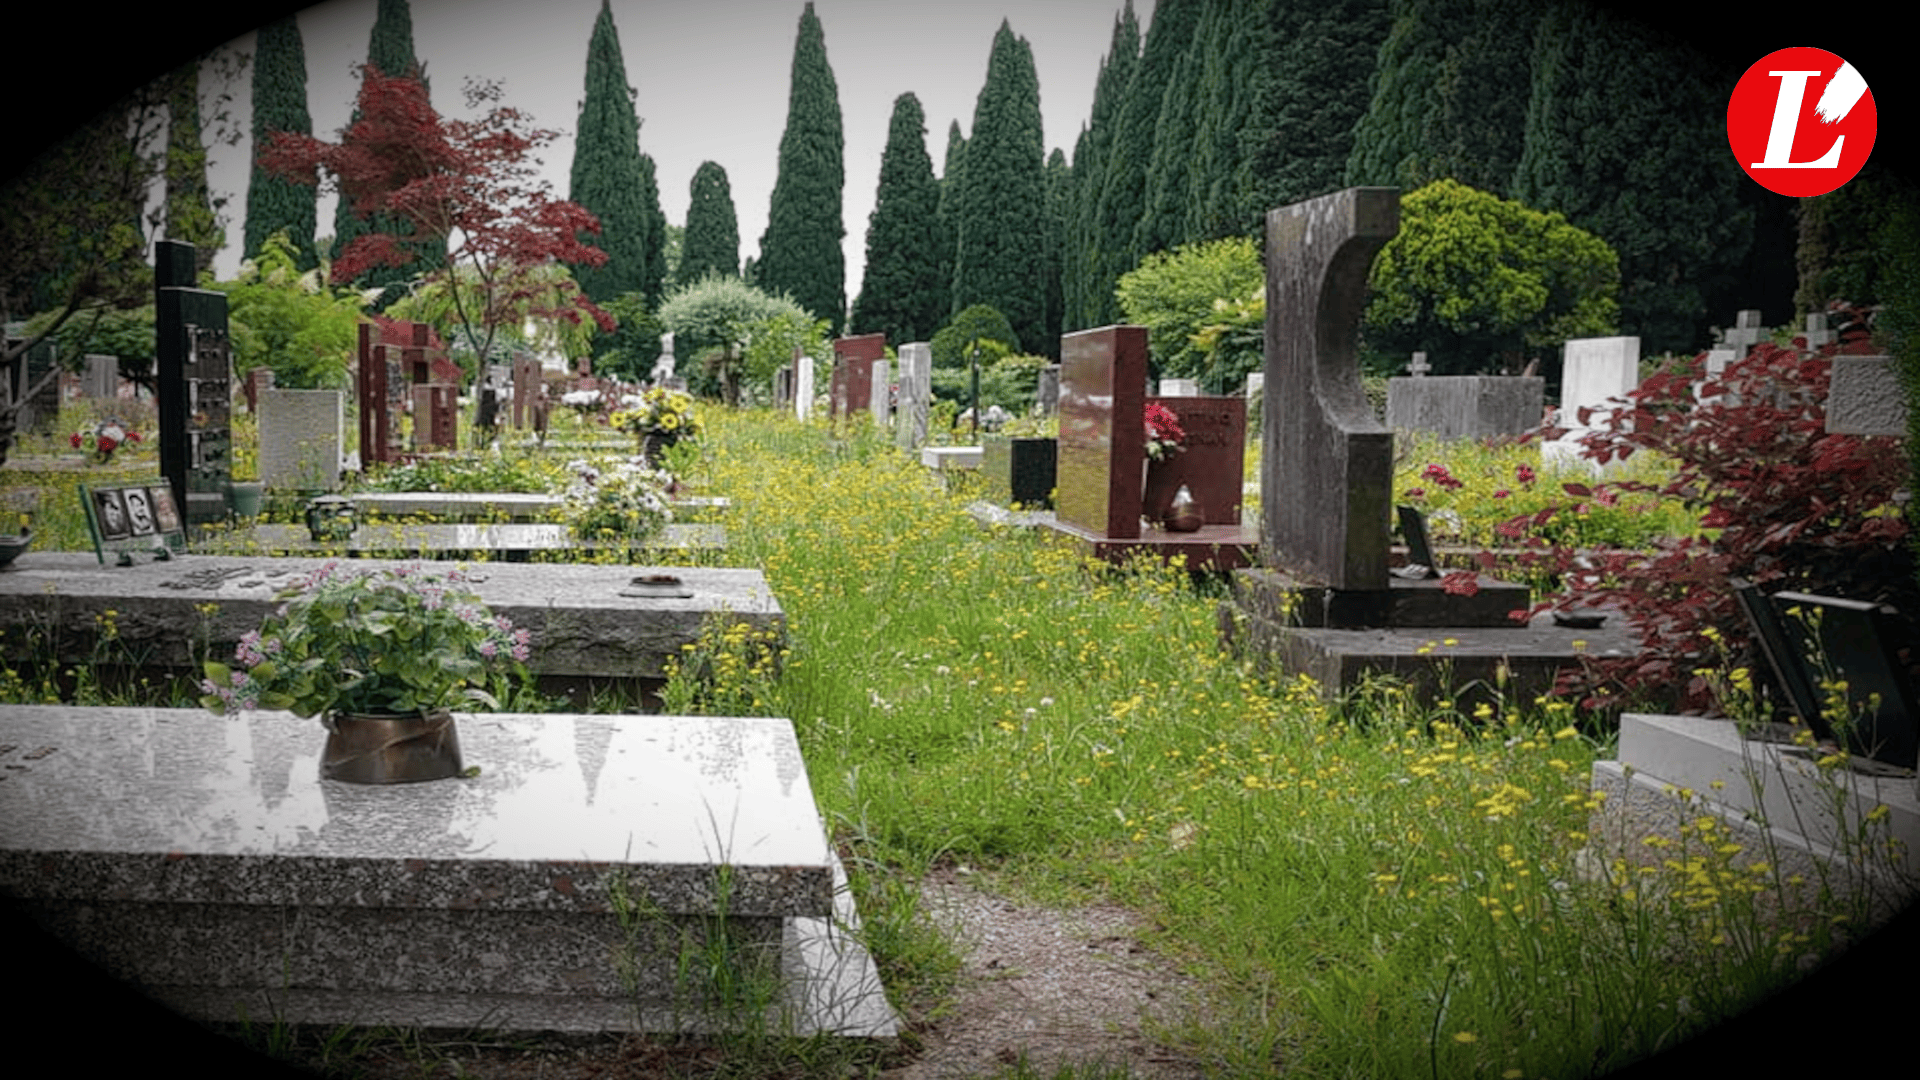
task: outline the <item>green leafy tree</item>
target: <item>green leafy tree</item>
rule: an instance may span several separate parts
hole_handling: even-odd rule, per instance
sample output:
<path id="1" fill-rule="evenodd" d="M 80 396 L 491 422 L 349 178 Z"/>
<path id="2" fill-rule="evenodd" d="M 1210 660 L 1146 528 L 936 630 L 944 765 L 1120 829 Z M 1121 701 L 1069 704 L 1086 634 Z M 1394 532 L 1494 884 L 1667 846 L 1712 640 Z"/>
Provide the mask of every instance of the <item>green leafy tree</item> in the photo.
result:
<path id="1" fill-rule="evenodd" d="M 731 405 L 741 402 L 747 373 L 745 365 L 749 344 L 773 319 L 784 314 L 809 321 L 815 318 L 789 296 L 771 294 L 737 278 L 713 276 L 677 287 L 663 301 L 658 312 L 658 322 L 675 335 L 675 355 L 697 356 L 710 351 L 711 362 L 686 374 L 691 388 L 712 390 Z"/>
<path id="2" fill-rule="evenodd" d="M 1221 318 L 1215 302 L 1235 302 L 1264 289 L 1264 275 L 1257 246 L 1251 238 L 1237 237 L 1183 245 L 1173 251 L 1151 254 L 1119 280 L 1115 295 L 1126 322 L 1148 328 L 1150 354 L 1161 376 L 1197 378 L 1208 375 L 1208 353 L 1193 342 L 1194 334 Z"/>
<path id="3" fill-rule="evenodd" d="M 235 280 L 218 285 L 228 296 L 236 373 L 266 366 L 275 372 L 275 385 L 288 388 L 344 388 L 348 364 L 354 355 L 363 300 L 356 292 L 329 290 L 317 268 L 303 273 L 297 264 L 297 249 L 284 231 L 268 236 L 259 255 L 243 263 Z"/>
<path id="4" fill-rule="evenodd" d="M 617 321 L 613 332 L 594 336 L 593 371 L 639 382 L 648 376 L 660 352 L 660 337 L 664 329 L 649 307 L 644 296 L 637 292 L 627 292 L 601 305 Z"/>
<path id="5" fill-rule="evenodd" d="M 1140 52 L 1140 35 L 1131 0 L 1127 0 L 1121 15 L 1116 17 L 1110 47 L 1097 77 L 1090 118 L 1076 146 L 1072 166 L 1073 193 L 1072 226 L 1062 254 L 1062 288 L 1066 312 L 1064 330 L 1083 329 L 1111 321 L 1112 295 L 1103 282 L 1096 284 L 1097 271 L 1103 266 L 1104 239 L 1098 227 L 1100 199 L 1121 107 Z"/>
<path id="6" fill-rule="evenodd" d="M 941 275 L 941 260 L 928 257 L 947 245 L 939 214 L 940 190 L 927 149 L 924 114 L 917 98 L 909 92 L 896 98 L 867 235 L 865 271 L 849 324 L 852 334 L 883 333 L 894 343 L 925 341 L 948 313 L 949 282 Z"/>
<path id="7" fill-rule="evenodd" d="M 778 171 L 770 206 L 768 226 L 761 240 L 757 282 L 769 291 L 790 293 L 803 308 L 837 326 L 843 322 L 846 308 L 843 239 L 844 140 L 837 85 L 827 59 L 823 30 L 810 1 L 801 16 L 792 67 L 788 118 L 780 145 Z"/>
<path id="8" fill-rule="evenodd" d="M 1444 179 L 1402 197 L 1401 229 L 1374 260 L 1370 281 L 1372 293 L 1361 331 L 1369 351 L 1398 358 L 1414 350 L 1427 351 L 1436 374 L 1476 374 L 1504 367 L 1517 368 L 1524 355 L 1549 359 L 1565 339 L 1616 333 L 1619 260 L 1604 240 L 1568 223 L 1562 215 L 1538 211 Z"/>
<path id="9" fill-rule="evenodd" d="M 650 304 L 658 300 L 663 273 L 654 273 L 664 238 L 657 228 L 658 202 L 657 186 L 648 202 L 648 177 L 639 146 L 639 124 L 610 7 L 604 0 L 590 38 L 586 66 L 585 95 L 581 103 L 567 198 L 597 217 L 602 229 L 597 237 L 583 238 L 607 253 L 607 261 L 599 267 L 582 267 L 575 273 L 581 288 L 596 303 L 630 292 L 640 293 Z"/>
<path id="10" fill-rule="evenodd" d="M 11 451 L 20 409 L 65 370 L 77 370 L 92 334 L 111 313 L 134 310 L 152 300 L 152 273 L 144 258 L 146 241 L 139 223 L 150 185 L 162 172 L 161 131 L 165 118 L 163 85 L 143 87 L 89 120 L 13 174 L 0 189 L 0 248 L 9 254 L 0 264 L 0 322 L 12 323 L 38 311 L 43 315 L 20 336 L 10 337 L 0 352 L 0 364 L 8 369 L 60 332 L 72 333 L 40 376 L 16 398 L 7 397 L 8 380 L 0 380 L 0 465 Z"/>
<path id="11" fill-rule="evenodd" d="M 675 280 L 696 281 L 709 275 L 739 276 L 739 237 L 736 213 L 725 168 L 708 160 L 700 165 L 693 178 L 681 257 L 675 273 Z"/>
<path id="12" fill-rule="evenodd" d="M 1748 281 L 1755 234 L 1755 210 L 1742 193 L 1756 190 L 1731 155 L 1700 150 L 1725 143 L 1726 95 L 1736 73 L 1717 72 L 1700 56 L 1649 29 L 1581 4 L 1553 4 L 1540 18 L 1524 153 L 1515 174 L 1513 197 L 1540 209 L 1560 212 L 1570 222 L 1601 237 L 1619 253 L 1620 332 L 1640 336 L 1643 351 L 1693 352 L 1707 340 L 1708 327 L 1739 307 L 1756 306 Z M 1634 67 L 1660 74 L 1652 81 L 1622 70 L 1618 57 L 1636 56 Z"/>
<path id="13" fill-rule="evenodd" d="M 294 17 L 288 16 L 262 26 L 258 31 L 252 88 L 252 132 L 254 148 L 263 147 L 270 131 L 287 131 L 312 134 L 303 43 Z M 303 272 L 319 265 L 315 245 L 317 186 L 287 180 L 262 169 L 256 162 L 252 167 L 247 196 L 243 254 L 246 259 L 259 259 L 270 236 L 285 232 L 293 246 L 296 267 Z"/>
<path id="14" fill-rule="evenodd" d="M 377 0 L 375 21 L 370 35 L 367 67 L 388 76 L 418 79 L 424 95 L 431 95 L 424 68 L 414 53 L 409 0 Z M 374 305 L 378 310 L 401 297 L 408 283 L 427 276 L 444 261 L 445 241 L 443 236 L 437 244 L 432 240 L 415 241 L 405 246 L 411 258 L 399 264 L 383 262 L 367 266 L 351 279 L 356 286 L 382 288 L 383 294 Z M 356 239 L 372 234 L 399 234 L 407 230 L 396 215 L 362 215 L 349 199 L 341 198 L 336 205 L 332 256 L 336 263 Z M 357 105 L 349 123 L 349 130 L 362 119 Z"/>
<path id="15" fill-rule="evenodd" d="M 1015 329 L 1004 314 L 990 305 L 978 304 L 965 308 L 934 334 L 929 343 L 932 366 L 937 369 L 963 369 L 970 366 L 970 350 L 977 342 L 982 348 L 982 362 L 1020 351 L 1020 342 Z"/>
<path id="16" fill-rule="evenodd" d="M 956 251 L 951 306 L 956 311 L 975 304 L 987 304 L 1002 310 L 1021 340 L 1046 341 L 1041 257 L 1034 240 L 1045 237 L 1046 192 L 1038 84 L 1030 47 L 1004 20 L 994 39 L 986 80 L 978 96 L 956 208 Z"/>

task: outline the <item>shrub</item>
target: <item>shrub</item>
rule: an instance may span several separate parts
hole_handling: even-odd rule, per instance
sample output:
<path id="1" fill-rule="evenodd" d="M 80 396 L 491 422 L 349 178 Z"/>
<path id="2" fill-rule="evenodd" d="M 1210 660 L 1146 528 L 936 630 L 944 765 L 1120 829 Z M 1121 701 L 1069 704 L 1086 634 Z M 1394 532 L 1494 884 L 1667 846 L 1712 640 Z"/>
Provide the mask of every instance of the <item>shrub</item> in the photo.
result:
<path id="1" fill-rule="evenodd" d="M 1249 330 L 1264 334 L 1264 272 L 1254 240 L 1245 236 L 1185 245 L 1172 251 L 1150 254 L 1117 282 L 1115 294 L 1127 322 L 1148 327 L 1150 351 L 1162 377 L 1206 377 L 1213 388 L 1220 389 L 1229 373 L 1211 370 L 1222 345 L 1229 351 L 1220 359 L 1238 357 L 1233 366 L 1244 363 Z M 1204 345 L 1193 340 L 1209 328 L 1216 328 Z"/>
<path id="2" fill-rule="evenodd" d="M 977 303 L 961 311 L 935 333 L 930 343 L 931 361 L 934 369 L 951 368 L 967 369 L 969 365 L 969 345 L 977 341 L 981 346 L 980 358 L 983 368 L 992 360 L 1019 351 L 1020 343 L 1007 317 L 993 306 Z"/>
<path id="3" fill-rule="evenodd" d="M 1535 610 L 1604 605 L 1619 608 L 1641 637 L 1641 653 L 1624 661 L 1597 665 L 1581 682 L 1593 705 L 1611 699 L 1610 689 L 1631 693 L 1681 685 L 1681 708 L 1718 707 L 1701 665 L 1717 655 L 1716 636 L 1736 657 L 1749 648 L 1749 635 L 1729 589 L 1729 577 L 1744 577 L 1768 592 L 1789 589 L 1892 604 L 1906 612 L 1920 611 L 1905 523 L 1893 498 L 1904 479 L 1904 459 L 1893 439 L 1827 434 L 1824 406 L 1833 355 L 1874 353 L 1863 314 L 1846 308 L 1839 342 L 1812 351 L 1763 343 L 1717 378 L 1704 380 L 1704 353 L 1682 371 L 1662 371 L 1647 380 L 1584 441 L 1584 456 L 1603 464 L 1655 449 L 1676 463 L 1671 477 L 1660 483 L 1632 480 L 1564 484 L 1565 495 L 1579 503 L 1649 492 L 1682 502 L 1698 519 L 1694 535 L 1655 544 L 1651 551 L 1610 550 L 1584 553 L 1533 535 L 1534 559 L 1561 575 L 1565 592 Z M 1565 509 L 1562 502 L 1503 523 L 1502 534 L 1520 541 Z"/>

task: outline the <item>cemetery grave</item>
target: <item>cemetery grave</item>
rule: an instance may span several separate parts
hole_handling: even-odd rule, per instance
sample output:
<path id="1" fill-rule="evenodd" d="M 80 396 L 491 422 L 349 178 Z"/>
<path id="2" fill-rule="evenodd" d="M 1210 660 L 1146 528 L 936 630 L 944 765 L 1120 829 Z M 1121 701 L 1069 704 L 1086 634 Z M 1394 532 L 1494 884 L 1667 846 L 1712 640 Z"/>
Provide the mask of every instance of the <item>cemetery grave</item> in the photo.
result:
<path id="1" fill-rule="evenodd" d="M 1227 570 L 1247 565 L 1260 541 L 1258 530 L 1240 520 L 1245 411 L 1238 398 L 1153 398 L 1146 396 L 1147 331 L 1142 327 L 1116 326 L 1065 335 L 1062 339 L 1055 518 L 1042 524 L 1080 550 L 1111 562 L 1137 553 L 1165 560 L 1181 556 L 1190 570 Z M 1160 401 L 1193 420 L 1194 442 L 1159 467 L 1147 464 L 1143 419 L 1149 399 Z M 1160 514 L 1180 483 L 1191 487 L 1205 522 L 1195 531 L 1172 531 L 1157 523 L 1143 526 L 1143 518 Z"/>
<path id="2" fill-rule="evenodd" d="M 1634 645 L 1630 632 L 1618 625 L 1570 632 L 1543 615 L 1522 626 L 1510 616 L 1529 607 L 1529 590 L 1467 570 L 1436 579 L 1389 575 L 1393 432 L 1379 423 L 1360 390 L 1355 340 L 1371 259 L 1398 232 L 1399 192 L 1384 188 L 1355 188 L 1272 211 L 1267 216 L 1267 348 L 1261 467 L 1261 565 L 1233 575 L 1233 599 L 1221 605 L 1221 629 L 1231 648 L 1250 651 L 1286 671 L 1309 674 L 1328 694 L 1355 686 L 1373 671 L 1401 675 L 1430 694 L 1446 691 L 1441 682 L 1472 687 L 1479 699 L 1517 693 L 1524 701 L 1551 690 L 1559 671 L 1590 658 L 1629 655 Z"/>

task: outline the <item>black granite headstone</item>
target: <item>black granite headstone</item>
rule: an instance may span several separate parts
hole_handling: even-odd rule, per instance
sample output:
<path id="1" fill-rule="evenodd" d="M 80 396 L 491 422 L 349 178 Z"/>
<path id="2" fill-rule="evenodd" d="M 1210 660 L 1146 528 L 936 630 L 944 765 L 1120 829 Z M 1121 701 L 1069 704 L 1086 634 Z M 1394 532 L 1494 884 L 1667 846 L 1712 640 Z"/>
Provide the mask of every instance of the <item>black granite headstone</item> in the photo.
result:
<path id="1" fill-rule="evenodd" d="M 196 288 L 195 249 L 191 244 L 163 239 L 155 244 L 157 400 L 161 471 L 171 484 L 188 526 L 226 518 L 227 493 L 231 477 L 231 351 L 228 335 L 227 298 L 224 293 Z"/>
<path id="2" fill-rule="evenodd" d="M 1770 598 L 1818 704 L 1845 710 L 1836 717 L 1833 708 L 1817 708 L 1803 719 L 1822 737 L 1845 738 L 1850 753 L 1900 767 L 1913 768 L 1920 757 L 1920 707 L 1916 707 L 1915 689 L 1895 649 L 1899 627 L 1895 612 L 1882 604 L 1783 591 Z"/>

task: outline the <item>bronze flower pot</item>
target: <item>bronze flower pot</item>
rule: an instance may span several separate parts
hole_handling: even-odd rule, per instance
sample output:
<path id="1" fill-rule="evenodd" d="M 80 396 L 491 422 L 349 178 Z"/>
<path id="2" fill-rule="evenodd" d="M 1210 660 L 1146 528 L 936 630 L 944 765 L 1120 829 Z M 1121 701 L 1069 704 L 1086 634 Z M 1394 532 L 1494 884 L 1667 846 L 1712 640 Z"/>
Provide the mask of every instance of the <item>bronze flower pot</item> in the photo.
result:
<path id="1" fill-rule="evenodd" d="M 458 777 L 463 769 L 453 713 L 443 709 L 410 715 L 327 713 L 323 721 L 329 733 L 321 761 L 321 778 L 364 784 L 401 783 Z"/>

